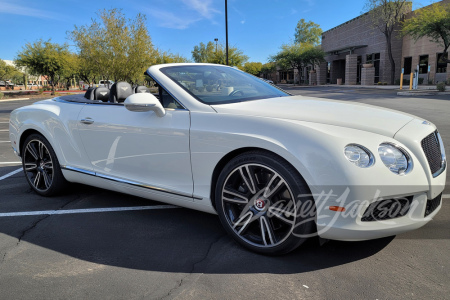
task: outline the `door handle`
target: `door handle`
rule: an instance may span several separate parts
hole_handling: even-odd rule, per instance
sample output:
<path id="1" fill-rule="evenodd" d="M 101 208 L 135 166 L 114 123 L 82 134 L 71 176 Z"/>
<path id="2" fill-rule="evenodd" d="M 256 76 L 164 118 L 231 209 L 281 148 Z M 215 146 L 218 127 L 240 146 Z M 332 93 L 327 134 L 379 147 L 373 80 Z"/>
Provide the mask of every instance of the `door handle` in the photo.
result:
<path id="1" fill-rule="evenodd" d="M 94 122 L 94 120 L 90 118 L 85 118 L 80 120 L 81 123 L 89 125 L 89 124 L 93 124 Z"/>

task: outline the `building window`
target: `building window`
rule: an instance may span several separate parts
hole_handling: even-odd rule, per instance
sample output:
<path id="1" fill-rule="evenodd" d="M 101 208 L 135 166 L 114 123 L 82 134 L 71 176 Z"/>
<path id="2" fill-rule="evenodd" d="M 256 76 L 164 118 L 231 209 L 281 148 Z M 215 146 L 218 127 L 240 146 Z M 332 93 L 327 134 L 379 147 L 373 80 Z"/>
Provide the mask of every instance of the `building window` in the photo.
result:
<path id="1" fill-rule="evenodd" d="M 374 83 L 378 83 L 380 79 L 380 53 L 374 53 L 372 54 L 367 54 L 366 57 L 366 63 L 370 64 L 371 62 L 374 66 L 375 70 L 375 74 Z"/>
<path id="2" fill-rule="evenodd" d="M 329 62 L 327 62 L 327 74 L 326 83 L 329 83 L 327 84 L 331 83 L 331 63 Z"/>
<path id="3" fill-rule="evenodd" d="M 444 53 L 446 54 L 444 56 L 443 53 L 438 53 L 437 56 L 437 62 L 436 73 L 446 73 L 447 71 L 447 63 L 443 60 L 448 58 L 448 53 Z"/>
<path id="4" fill-rule="evenodd" d="M 412 65 L 412 57 L 405 57 L 404 60 L 404 74 L 409 74 L 411 73 Z"/>
<path id="5" fill-rule="evenodd" d="M 427 74 L 428 72 L 428 55 L 424 55 L 419 57 L 419 74 Z"/>

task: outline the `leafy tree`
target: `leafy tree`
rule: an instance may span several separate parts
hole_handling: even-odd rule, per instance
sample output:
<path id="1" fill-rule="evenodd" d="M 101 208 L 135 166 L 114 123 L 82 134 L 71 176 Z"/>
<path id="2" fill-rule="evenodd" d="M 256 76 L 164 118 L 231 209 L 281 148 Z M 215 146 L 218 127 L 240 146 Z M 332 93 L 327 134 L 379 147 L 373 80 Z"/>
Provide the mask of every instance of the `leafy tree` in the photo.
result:
<path id="1" fill-rule="evenodd" d="M 258 76 L 261 72 L 261 71 L 263 64 L 260 62 L 246 62 L 243 67 L 242 70 L 253 75 Z"/>
<path id="2" fill-rule="evenodd" d="M 17 71 L 13 66 L 7 65 L 1 58 L 0 61 L 0 81 L 3 81 L 6 88 L 6 82 L 7 80 L 11 80 L 14 76 L 14 75 Z"/>
<path id="3" fill-rule="evenodd" d="M 178 54 L 174 54 L 169 51 L 165 51 L 158 49 L 156 52 L 156 64 L 176 63 L 185 63 L 190 61 L 186 58 Z"/>
<path id="4" fill-rule="evenodd" d="M 49 77 L 52 87 L 52 95 L 54 95 L 55 88 L 55 84 L 59 79 L 59 78 L 68 66 L 70 53 L 67 48 L 67 45 L 62 45 L 48 41 L 39 40 L 33 43 L 27 43 L 19 53 L 15 61 L 16 65 L 20 67 L 26 67 L 33 75 L 45 75 Z"/>
<path id="5" fill-rule="evenodd" d="M 389 60 L 391 67 L 391 73 L 390 84 L 394 84 L 395 76 L 395 63 L 392 52 L 392 38 L 395 28 L 403 18 L 405 14 L 411 11 L 411 2 L 408 0 L 366 0 L 365 8 L 372 20 L 374 27 L 378 28 L 384 35 L 386 40 Z"/>
<path id="6" fill-rule="evenodd" d="M 318 45 L 319 44 L 321 40 L 322 32 L 323 32 L 319 25 L 311 21 L 306 22 L 305 19 L 302 19 L 298 21 L 295 31 L 295 43 L 305 43 L 314 45 Z"/>
<path id="7" fill-rule="evenodd" d="M 416 11 L 413 17 L 406 19 L 403 23 L 402 33 L 405 35 L 411 35 L 416 41 L 423 37 L 428 37 L 432 43 L 434 42 L 442 46 L 444 54 L 442 57 L 443 62 L 450 63 L 449 57 L 445 55 L 448 51 L 450 44 L 450 3 L 445 4 L 443 3 L 435 3 L 431 5 Z"/>
<path id="8" fill-rule="evenodd" d="M 273 80 L 272 75 L 277 69 L 276 63 L 272 62 L 270 62 L 263 65 L 262 65 L 261 69 L 261 73 L 263 74 L 268 78 L 272 80 Z"/>
<path id="9" fill-rule="evenodd" d="M 301 71 L 305 66 L 312 65 L 314 68 L 314 65 L 324 61 L 325 53 L 321 49 L 311 44 L 302 43 L 304 44 L 292 43 L 294 44 L 286 44 L 282 45 L 281 50 L 275 55 L 270 57 L 271 62 L 276 62 L 278 66 L 283 69 L 297 69 L 299 75 Z"/>
<path id="10" fill-rule="evenodd" d="M 208 42 L 207 44 L 201 43 L 197 46 L 195 46 L 192 52 L 192 56 L 193 60 L 197 63 L 207 63 L 226 64 L 226 53 L 225 46 L 220 44 L 217 47 L 217 52 L 216 47 L 213 42 Z M 229 47 L 228 53 L 229 59 L 229 65 L 232 66 L 242 67 L 244 63 L 248 61 L 248 56 L 244 55 L 243 51 L 235 47 Z"/>
<path id="11" fill-rule="evenodd" d="M 101 10 L 98 14 L 100 21 L 93 19 L 90 25 L 86 25 L 79 27 L 75 26 L 74 30 L 68 33 L 69 38 L 73 41 L 79 50 L 80 66 L 80 78 L 89 79 L 88 82 L 92 79 L 102 78 L 108 80 L 120 81 L 121 80 L 135 83 L 144 79 L 144 71 L 156 61 L 156 53 L 146 26 L 146 16 L 138 14 L 135 19 L 126 19 L 121 10 L 117 9 Z"/>

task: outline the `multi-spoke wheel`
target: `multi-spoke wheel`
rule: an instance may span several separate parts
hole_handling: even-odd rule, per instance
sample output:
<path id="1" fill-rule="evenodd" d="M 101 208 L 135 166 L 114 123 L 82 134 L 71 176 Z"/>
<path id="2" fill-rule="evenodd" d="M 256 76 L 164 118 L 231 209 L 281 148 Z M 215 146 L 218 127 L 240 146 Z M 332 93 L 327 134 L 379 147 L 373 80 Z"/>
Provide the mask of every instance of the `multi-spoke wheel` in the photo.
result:
<path id="1" fill-rule="evenodd" d="M 300 245 L 313 230 L 314 219 L 315 215 L 313 201 L 308 188 L 303 179 L 293 167 L 285 161 L 273 154 L 260 151 L 255 151 L 242 154 L 231 160 L 222 171 L 218 179 L 215 195 L 216 206 L 221 222 L 234 239 L 248 248 L 264 254 L 282 254 L 291 251 Z"/>
<path id="2" fill-rule="evenodd" d="M 56 156 L 48 141 L 43 136 L 36 134 L 31 134 L 24 142 L 21 154 L 22 154 L 22 162 L 25 175 L 28 182 L 34 191 L 41 195 L 50 196 L 59 192 L 64 186 L 66 182 L 63 176 Z"/>

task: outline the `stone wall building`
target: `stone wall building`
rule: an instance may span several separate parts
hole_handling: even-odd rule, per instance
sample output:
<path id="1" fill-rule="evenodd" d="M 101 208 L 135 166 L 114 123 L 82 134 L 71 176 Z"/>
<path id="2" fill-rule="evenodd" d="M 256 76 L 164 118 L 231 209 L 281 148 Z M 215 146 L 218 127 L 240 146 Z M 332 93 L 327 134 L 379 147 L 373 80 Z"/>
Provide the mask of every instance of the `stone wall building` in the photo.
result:
<path id="1" fill-rule="evenodd" d="M 318 80 L 319 84 L 331 83 L 332 84 L 340 83 L 349 85 L 360 84 L 362 79 L 363 64 L 372 64 L 374 69 L 373 83 L 384 82 L 390 83 L 391 79 L 391 65 L 389 60 L 386 39 L 383 33 L 373 25 L 373 21 L 370 15 L 366 13 L 345 23 L 326 31 L 322 35 L 322 48 L 326 54 L 325 59 L 327 63 L 319 67 L 321 71 L 326 73 L 326 78 L 322 78 Z M 400 76 L 402 48 L 402 40 L 398 31 L 394 30 L 392 41 L 392 51 L 395 63 L 396 78 Z"/>
<path id="2" fill-rule="evenodd" d="M 357 84 L 368 85 L 391 82 L 391 64 L 389 60 L 386 38 L 378 28 L 374 27 L 372 17 L 366 13 L 324 32 L 322 36 L 322 49 L 326 54 L 325 58 L 326 62 L 314 67 L 317 73 L 310 73 L 311 66 L 302 70 L 301 74 L 297 74 L 297 70 L 277 70 L 276 83 L 315 83 L 319 85 L 330 84 L 340 84 L 353 85 Z M 409 36 L 401 36 L 400 31 L 400 25 L 396 26 L 392 38 L 392 51 L 395 64 L 395 73 L 394 82 L 398 85 L 403 68 L 405 74 L 404 79 L 409 80 L 411 72 L 419 66 L 419 84 L 433 84 L 444 81 L 450 81 L 450 66 L 440 60 L 443 50 L 443 46 L 431 41 L 427 36 L 416 41 Z M 418 10 L 408 12 L 405 17 L 410 19 Z M 444 0 L 439 3 L 450 3 L 450 0 Z M 316 77 L 311 81 L 312 76 Z"/>
<path id="3" fill-rule="evenodd" d="M 433 42 L 432 43 L 428 37 L 423 37 L 416 41 L 410 36 L 404 36 L 402 42 L 403 42 L 401 68 L 404 68 L 405 79 L 410 79 L 410 75 L 419 65 L 419 80 L 425 84 L 435 84 L 439 82 L 444 82 L 450 80 L 450 65 L 441 61 L 443 46 Z M 450 4 L 450 0 L 445 0 L 440 3 Z M 407 16 L 408 19 L 413 16 L 417 10 Z"/>

